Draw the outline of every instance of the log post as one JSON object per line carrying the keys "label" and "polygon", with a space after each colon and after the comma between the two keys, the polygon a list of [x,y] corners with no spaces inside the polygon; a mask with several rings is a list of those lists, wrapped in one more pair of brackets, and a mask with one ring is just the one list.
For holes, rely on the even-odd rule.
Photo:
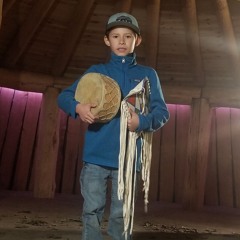
{"label": "log post", "polygon": [[34,178],[34,196],[41,198],[53,198],[55,193],[55,179],[57,160],[58,149],[59,139],[59,112],[56,101],[59,91],[57,88],[49,87],[43,96],[38,131],[38,135],[37,142],[35,159]]}
{"label": "log post", "polygon": [[187,160],[185,171],[184,191],[183,196],[183,204],[185,208],[190,209],[197,210],[201,208],[204,204],[204,197],[206,176],[208,161],[208,153],[210,138],[211,116],[211,111],[210,106],[207,99],[193,99],[192,104],[192,110],[191,114],[190,125],[188,135]]}
{"label": "log post", "polygon": [[191,59],[190,58],[193,69],[193,72],[195,79],[199,85],[204,85],[205,79],[203,71],[202,60],[200,48],[200,44],[199,35],[196,5],[196,0],[185,0],[185,14],[186,38],[190,55]]}
{"label": "log post", "polygon": [[216,5],[218,17],[219,19],[220,25],[222,29],[225,39],[227,47],[227,52],[229,56],[230,63],[233,71],[233,76],[235,81],[239,86],[240,80],[240,59],[238,46],[234,31],[230,14],[227,0],[214,0]]}
{"label": "log post", "polygon": [[148,18],[147,19],[148,22],[147,27],[148,25],[147,31],[147,35],[150,40],[146,42],[147,46],[146,47],[146,64],[154,68],[156,68],[157,64],[158,48],[159,44],[158,43],[159,37],[159,32],[160,26],[159,22],[160,18],[160,0],[152,0],[148,2],[147,7]]}

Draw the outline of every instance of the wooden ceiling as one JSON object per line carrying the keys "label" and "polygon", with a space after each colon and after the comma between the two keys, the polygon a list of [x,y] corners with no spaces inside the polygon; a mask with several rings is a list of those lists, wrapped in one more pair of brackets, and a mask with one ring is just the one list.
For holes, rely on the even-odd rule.
{"label": "wooden ceiling", "polygon": [[[136,50],[139,63],[153,66],[157,71],[163,84],[173,84],[197,86],[234,86],[240,84],[240,62],[239,58],[240,50],[240,1],[235,0],[121,0],[9,0],[0,0],[0,7],[3,1],[0,35],[0,66],[1,70],[0,81],[1,87],[1,74],[16,71],[21,71],[49,76],[73,79],[78,78],[90,65],[108,61],[109,49],[103,44],[103,36],[106,22],[109,16],[115,12],[124,11],[132,13],[138,20],[143,38],[143,42]],[[2,84],[7,86],[6,81],[14,81],[10,77]],[[39,76],[39,81],[44,81]]]}

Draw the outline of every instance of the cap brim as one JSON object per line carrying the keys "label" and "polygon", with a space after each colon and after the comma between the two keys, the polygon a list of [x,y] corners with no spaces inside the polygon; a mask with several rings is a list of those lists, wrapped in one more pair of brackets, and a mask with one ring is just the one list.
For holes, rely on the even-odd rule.
{"label": "cap brim", "polygon": [[133,25],[126,22],[114,22],[109,24],[108,24],[106,28],[106,31],[108,31],[114,28],[119,27],[126,27],[132,30],[139,35],[140,35],[140,30],[136,27]]}

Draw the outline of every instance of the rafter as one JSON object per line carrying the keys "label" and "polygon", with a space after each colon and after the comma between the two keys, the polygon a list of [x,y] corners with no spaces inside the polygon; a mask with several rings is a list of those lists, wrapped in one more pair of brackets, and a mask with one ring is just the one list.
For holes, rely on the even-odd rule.
{"label": "rafter", "polygon": [[189,50],[191,63],[192,65],[194,77],[197,83],[201,85],[204,84],[205,80],[202,62],[201,52],[200,47],[200,43],[198,25],[196,7],[196,0],[185,0],[184,4],[185,16],[186,35],[188,48]]}
{"label": "rafter", "polygon": [[8,66],[14,66],[22,55],[26,49],[29,43],[32,39],[43,21],[51,8],[56,1],[57,0],[39,0],[34,6],[24,23],[19,30],[18,34],[12,44],[12,46],[10,46],[5,59],[5,64]]}
{"label": "rafter", "polygon": [[117,5],[116,7],[117,11],[126,12],[130,13],[132,8],[132,0],[121,0],[123,1],[119,1],[118,0]]}
{"label": "rafter", "polygon": [[95,4],[95,0],[84,1],[86,0],[81,0],[77,6],[71,22],[66,33],[63,41],[62,44],[59,49],[58,54],[52,68],[52,74],[56,76],[61,76],[64,72],[70,59],[73,52],[76,46],[78,41],[83,33],[94,8]]}
{"label": "rafter", "polygon": [[2,19],[3,13],[3,0],[0,0],[0,28],[1,26]]}
{"label": "rafter", "polygon": [[[2,16],[5,17],[8,13],[9,11],[12,7],[17,1],[18,0],[10,0],[6,2],[5,0],[3,8],[3,12]],[[3,2],[3,0],[0,0],[0,2]]]}
{"label": "rafter", "polygon": [[147,22],[147,27],[148,25],[147,31],[147,35],[148,37],[146,43],[146,64],[155,68],[157,65],[158,44],[159,34],[160,26],[159,28],[160,14],[160,0],[149,0],[147,6],[147,17],[148,15]]}
{"label": "rafter", "polygon": [[230,63],[232,67],[234,76],[234,82],[240,84],[240,60],[239,51],[234,31],[231,19],[228,5],[227,0],[214,0],[217,10],[217,12],[219,20],[225,39],[227,46],[227,50],[229,55]]}

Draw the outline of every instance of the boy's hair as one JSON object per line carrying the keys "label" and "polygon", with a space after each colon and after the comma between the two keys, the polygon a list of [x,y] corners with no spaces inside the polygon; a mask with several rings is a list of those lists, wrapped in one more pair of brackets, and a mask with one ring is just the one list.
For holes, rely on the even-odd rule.
{"label": "boy's hair", "polygon": [[111,16],[108,21],[106,27],[105,35],[108,36],[110,31],[114,28],[119,27],[125,27],[129,28],[134,31],[137,35],[140,35],[140,29],[137,21],[135,17],[129,14],[124,12],[119,12],[121,13],[117,13]]}

